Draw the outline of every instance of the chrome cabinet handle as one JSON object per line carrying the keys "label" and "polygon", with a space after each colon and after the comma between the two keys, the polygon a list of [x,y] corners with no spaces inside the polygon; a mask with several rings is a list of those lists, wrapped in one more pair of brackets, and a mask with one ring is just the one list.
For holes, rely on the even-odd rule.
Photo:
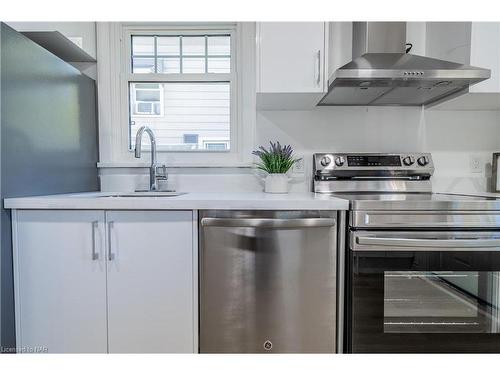
{"label": "chrome cabinet handle", "polygon": [[283,229],[317,227],[333,227],[336,223],[335,219],[331,218],[310,218],[288,219],[257,218],[256,218],[201,218],[201,226],[226,227],[251,227],[260,228]]}
{"label": "chrome cabinet handle", "polygon": [[321,50],[318,50],[317,55],[317,69],[318,69],[317,73],[317,77],[316,82],[318,86],[320,85],[321,75]]}
{"label": "chrome cabinet handle", "polygon": [[92,260],[97,260],[99,259],[99,255],[96,249],[96,232],[98,225],[98,221],[94,221],[90,224],[92,224],[92,256]]}
{"label": "chrome cabinet handle", "polygon": [[[400,238],[370,237],[356,237],[356,244],[362,245],[387,246],[389,252],[391,247],[404,247],[427,248],[465,248],[469,249],[474,248],[491,248],[500,247],[500,240],[498,239],[457,239],[422,239]],[[363,249],[363,251],[369,250],[371,249]]]}
{"label": "chrome cabinet handle", "polygon": [[111,234],[114,222],[113,221],[109,221],[108,224],[108,260],[111,261],[115,258],[115,256],[112,252],[112,245],[111,241],[112,237]]}

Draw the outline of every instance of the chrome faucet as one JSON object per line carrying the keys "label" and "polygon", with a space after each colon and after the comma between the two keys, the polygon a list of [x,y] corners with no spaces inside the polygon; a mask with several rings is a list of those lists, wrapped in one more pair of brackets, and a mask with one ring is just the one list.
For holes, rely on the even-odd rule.
{"label": "chrome faucet", "polygon": [[135,158],[140,158],[141,156],[142,136],[145,131],[149,136],[151,144],[151,155],[150,178],[150,184],[149,191],[158,191],[158,180],[167,180],[168,176],[165,164],[158,164],[157,161],[156,140],[153,132],[148,126],[143,126],[138,129],[136,136],[135,151]]}

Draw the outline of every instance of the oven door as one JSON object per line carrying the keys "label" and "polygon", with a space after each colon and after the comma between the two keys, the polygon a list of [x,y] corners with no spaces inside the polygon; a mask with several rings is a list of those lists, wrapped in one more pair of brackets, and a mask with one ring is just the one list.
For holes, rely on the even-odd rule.
{"label": "oven door", "polygon": [[348,303],[349,316],[347,345],[353,353],[380,353],[411,352],[415,353],[472,352],[500,352],[500,232],[422,232],[352,231],[350,235],[350,245]]}

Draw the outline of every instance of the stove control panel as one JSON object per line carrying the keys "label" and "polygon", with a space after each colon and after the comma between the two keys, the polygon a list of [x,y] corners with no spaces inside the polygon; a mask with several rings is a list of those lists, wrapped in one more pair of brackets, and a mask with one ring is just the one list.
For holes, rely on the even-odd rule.
{"label": "stove control panel", "polygon": [[397,167],[401,166],[401,159],[399,155],[347,155],[348,166],[351,167]]}
{"label": "stove control panel", "polygon": [[344,178],[348,177],[352,178],[359,177],[404,177],[417,178],[421,177],[428,178],[433,174],[434,170],[431,154],[427,153],[404,153],[400,154],[392,153],[388,154],[378,153],[319,153],[313,155],[313,167],[315,178]]}

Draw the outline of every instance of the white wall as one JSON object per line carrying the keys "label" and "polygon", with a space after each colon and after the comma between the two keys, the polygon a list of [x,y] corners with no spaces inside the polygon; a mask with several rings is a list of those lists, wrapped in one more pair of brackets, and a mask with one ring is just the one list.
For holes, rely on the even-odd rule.
{"label": "white wall", "polygon": [[[500,112],[490,111],[436,111],[413,108],[375,107],[368,108],[350,107],[327,108],[323,107],[309,112],[262,112],[258,114],[257,125],[257,141],[262,143],[269,139],[279,139],[283,142],[292,144],[299,153],[303,153],[307,159],[305,167],[311,167],[310,157],[313,152],[328,151],[383,152],[424,151],[433,153],[436,169],[433,181],[436,190],[457,191],[487,191],[490,173],[491,153],[500,148]],[[479,157],[482,163],[482,173],[470,173],[469,160],[471,155]],[[305,173],[310,175],[310,170]]]}
{"label": "white wall", "polygon": [[[489,189],[491,153],[500,150],[500,111],[435,111],[416,108],[376,107],[319,107],[311,111],[262,111],[257,113],[256,144],[265,144],[274,139],[292,145],[305,160],[305,175],[297,177],[292,187],[293,191],[309,191],[312,161],[312,153],[324,151],[348,151],[369,152],[426,151],[433,154],[436,170],[433,181],[435,189],[441,191],[483,192]],[[215,168],[191,169],[171,168],[170,188],[186,191],[253,191],[261,189],[261,183],[254,171],[248,168]],[[145,188],[147,184],[147,169],[134,169],[114,168],[101,171],[102,190],[128,190],[138,187]],[[471,155],[480,158],[482,166],[481,173],[470,173],[469,164]]]}
{"label": "white wall", "polygon": [[[256,145],[266,144],[270,139],[292,144],[300,155],[305,157],[306,174],[297,177],[291,190],[300,191],[310,190],[311,156],[313,152],[326,151],[427,151],[432,152],[436,168],[434,184],[436,190],[462,191],[487,191],[489,187],[491,152],[500,151],[500,111],[446,111],[422,110],[418,108],[374,107],[319,107],[311,111],[262,111],[257,113]],[[170,187],[186,191],[253,191],[261,189],[261,182],[251,168],[170,168]],[[57,30],[69,37],[82,37],[83,49],[92,56],[96,57],[96,24],[92,22],[9,22],[10,26],[20,31],[47,30]],[[147,168],[101,168],[102,190],[129,190],[147,186]],[[427,46],[423,44],[426,30],[425,23],[412,23],[407,25],[407,33],[414,45],[412,53],[424,54]],[[483,169],[480,173],[471,173],[469,168],[470,156],[480,157]]]}

